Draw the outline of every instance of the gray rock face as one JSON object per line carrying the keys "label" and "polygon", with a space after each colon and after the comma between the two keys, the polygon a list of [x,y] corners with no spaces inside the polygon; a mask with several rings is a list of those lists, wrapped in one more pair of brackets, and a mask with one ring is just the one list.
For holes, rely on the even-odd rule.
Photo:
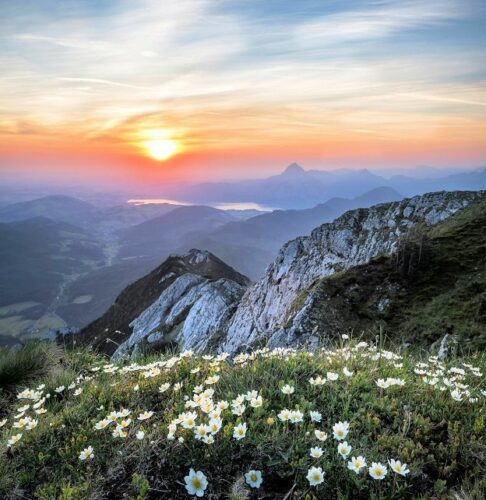
{"label": "gray rock face", "polygon": [[[382,253],[393,252],[399,237],[419,223],[430,225],[440,222],[486,194],[482,192],[445,192],[431,193],[392,203],[377,205],[368,209],[359,209],[348,212],[331,223],[324,224],[317,228],[308,236],[295,239],[284,246],[261,280],[248,289],[244,295],[229,325],[226,337],[219,349],[231,353],[269,340],[272,346],[298,344],[302,326],[299,322],[299,314],[310,304],[299,304],[298,295],[309,288],[315,280],[366,262]],[[307,332],[306,341],[312,342],[312,332]],[[292,328],[283,328],[290,323]]]}
{"label": "gray rock face", "polygon": [[113,359],[118,359],[139,348],[142,343],[152,344],[156,343],[160,345],[175,342],[181,350],[191,349],[197,352],[206,350],[216,343],[224,334],[238,302],[244,293],[244,287],[234,281],[224,278],[216,280],[211,280],[198,275],[188,273],[179,277],[167,288],[162,292],[158,299],[129,324],[134,329],[128,340],[121,344],[113,355]]}

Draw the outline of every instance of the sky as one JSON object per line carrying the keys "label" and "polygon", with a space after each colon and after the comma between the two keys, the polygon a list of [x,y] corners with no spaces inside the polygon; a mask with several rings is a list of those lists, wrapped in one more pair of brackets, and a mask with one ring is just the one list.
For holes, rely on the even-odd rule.
{"label": "sky", "polygon": [[275,173],[294,160],[307,168],[388,168],[421,165],[467,167],[486,165],[486,3],[480,0],[319,0],[62,0],[0,0],[0,178],[136,184],[256,177]]}

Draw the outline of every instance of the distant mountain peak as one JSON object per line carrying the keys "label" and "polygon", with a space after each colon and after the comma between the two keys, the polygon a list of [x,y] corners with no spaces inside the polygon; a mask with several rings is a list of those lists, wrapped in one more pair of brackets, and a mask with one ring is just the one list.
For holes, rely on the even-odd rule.
{"label": "distant mountain peak", "polygon": [[294,162],[287,166],[287,167],[282,173],[282,175],[289,176],[293,176],[305,174],[306,172],[300,165],[295,162]]}

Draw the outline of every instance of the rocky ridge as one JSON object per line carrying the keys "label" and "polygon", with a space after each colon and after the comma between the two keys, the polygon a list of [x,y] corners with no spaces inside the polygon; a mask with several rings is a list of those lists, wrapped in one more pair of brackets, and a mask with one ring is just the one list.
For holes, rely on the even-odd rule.
{"label": "rocky ridge", "polygon": [[144,345],[162,346],[176,343],[183,348],[207,349],[212,341],[224,332],[238,302],[249,284],[249,280],[209,252],[194,249],[183,255],[173,255],[166,259],[162,264],[147,275],[125,288],[105,314],[75,335],[72,339],[82,343],[93,345],[96,349],[118,358],[137,350]]}
{"label": "rocky ridge", "polygon": [[[272,346],[293,344],[292,333],[286,330],[284,326],[292,322],[294,330],[300,326],[299,318],[305,318],[306,310],[312,306],[312,296],[299,303],[299,295],[310,287],[316,280],[367,262],[381,254],[388,254],[394,251],[398,240],[418,224],[432,225],[444,220],[473,202],[485,198],[486,191],[472,192],[442,192],[430,193],[396,202],[377,205],[368,209],[360,209],[349,211],[331,223],[321,225],[308,236],[298,238],[286,243],[261,280],[248,289],[243,297],[229,326],[226,338],[221,344],[220,350],[232,353],[269,341]],[[317,342],[317,337],[306,331],[304,337],[309,344]]]}

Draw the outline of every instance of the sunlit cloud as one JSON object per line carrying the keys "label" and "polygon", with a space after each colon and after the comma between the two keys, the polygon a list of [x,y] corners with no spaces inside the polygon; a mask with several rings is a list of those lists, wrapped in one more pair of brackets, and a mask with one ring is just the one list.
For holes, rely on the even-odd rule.
{"label": "sunlit cloud", "polygon": [[[426,142],[447,141],[461,126],[479,143],[486,128],[483,44],[474,42],[469,33],[469,24],[484,21],[484,13],[473,0],[342,1],[329,7],[303,1],[298,12],[306,15],[282,14],[291,3],[283,0],[278,11],[258,14],[264,3],[215,0],[122,1],[103,3],[80,1],[67,2],[63,9],[50,9],[33,2],[25,10],[3,3],[0,9],[3,22],[0,38],[0,136],[16,137],[16,142],[28,151],[37,137],[51,136],[51,142],[81,142],[83,150],[89,145],[136,154],[140,153],[140,138],[149,130],[162,130],[180,145],[180,151],[189,154],[220,154],[222,158],[234,152],[278,153],[283,142],[302,157],[320,157],[347,143],[349,152],[356,156],[372,147],[417,147],[417,162]],[[463,138],[464,162],[468,161],[467,150],[480,147]]]}

